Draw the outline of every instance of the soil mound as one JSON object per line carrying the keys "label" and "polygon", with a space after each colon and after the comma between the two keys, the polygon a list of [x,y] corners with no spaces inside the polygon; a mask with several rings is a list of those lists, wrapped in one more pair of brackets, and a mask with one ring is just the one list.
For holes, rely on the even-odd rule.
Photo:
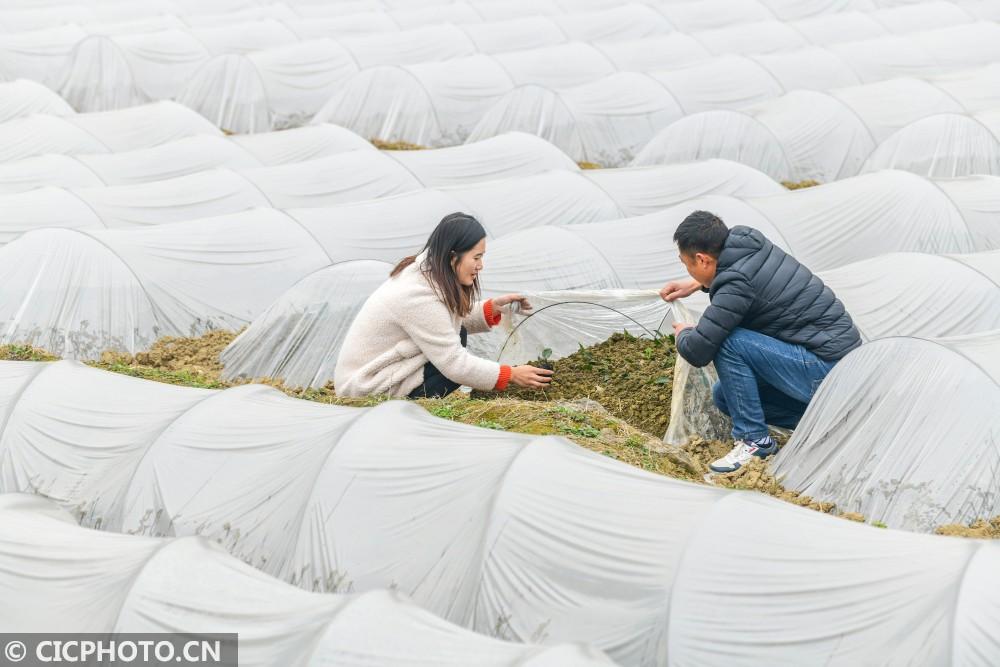
{"label": "soil mound", "polygon": [[994,539],[1000,539],[1000,516],[987,520],[979,520],[967,525],[957,524],[949,524],[938,527],[935,531],[936,534],[971,538]]}
{"label": "soil mound", "polygon": [[751,462],[732,473],[724,474],[711,473],[709,466],[711,462],[725,455],[732,447],[732,443],[715,440],[694,439],[681,448],[694,462],[703,478],[710,483],[727,488],[757,491],[803,507],[826,513],[834,513],[836,508],[833,503],[816,501],[812,498],[793,490],[786,489],[773,474],[766,459],[754,458]]}
{"label": "soil mound", "polygon": [[112,365],[116,364],[147,367],[153,369],[167,371],[181,371],[217,379],[222,370],[222,366],[219,357],[221,353],[238,334],[232,331],[214,330],[196,338],[176,337],[164,337],[155,342],[149,350],[132,355],[106,351],[101,358],[101,364]]}
{"label": "soil mound", "polygon": [[589,399],[598,402],[612,415],[647,433],[661,435],[665,432],[669,421],[674,368],[676,353],[673,337],[641,338],[625,333],[615,333],[608,340],[588,348],[581,347],[576,353],[555,361],[539,360],[534,365],[549,366],[554,370],[553,381],[548,389],[541,391],[522,390],[515,388],[502,393],[474,392],[474,396],[486,398],[500,396],[515,398],[526,401],[551,401]]}

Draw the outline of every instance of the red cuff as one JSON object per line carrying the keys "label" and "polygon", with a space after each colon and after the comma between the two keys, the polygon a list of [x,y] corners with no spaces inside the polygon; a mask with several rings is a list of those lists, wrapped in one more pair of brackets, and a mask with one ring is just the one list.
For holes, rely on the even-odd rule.
{"label": "red cuff", "polygon": [[500,323],[502,316],[502,312],[493,313],[493,301],[491,299],[484,302],[483,309],[486,322],[491,327],[495,326]]}
{"label": "red cuff", "polygon": [[506,389],[510,380],[512,371],[511,367],[507,365],[501,365],[498,381],[495,386],[495,390],[502,391]]}

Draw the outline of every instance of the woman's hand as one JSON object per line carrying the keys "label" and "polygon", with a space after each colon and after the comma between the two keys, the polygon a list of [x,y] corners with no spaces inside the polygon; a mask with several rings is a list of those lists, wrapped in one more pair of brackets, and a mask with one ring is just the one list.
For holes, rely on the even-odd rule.
{"label": "woman's hand", "polygon": [[701,289],[702,285],[696,280],[688,281],[673,281],[668,283],[661,289],[659,293],[662,299],[667,302],[686,297]]}
{"label": "woman's hand", "polygon": [[519,294],[509,294],[493,298],[493,305],[497,310],[509,304],[518,303],[521,312],[529,312],[532,310],[532,306],[525,297]]}
{"label": "woman's hand", "polygon": [[551,381],[553,371],[529,365],[521,365],[512,368],[510,382],[520,387],[532,389],[543,389],[548,386]]}

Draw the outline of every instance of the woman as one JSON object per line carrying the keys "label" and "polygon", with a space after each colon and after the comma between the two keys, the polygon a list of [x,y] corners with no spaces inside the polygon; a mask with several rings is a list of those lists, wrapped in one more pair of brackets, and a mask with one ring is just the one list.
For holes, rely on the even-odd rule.
{"label": "woman", "polygon": [[419,254],[402,259],[390,273],[390,278],[370,296],[351,325],[341,349],[334,375],[334,385],[339,396],[354,397],[388,394],[392,398],[443,397],[463,385],[482,390],[504,390],[510,382],[523,388],[542,389],[551,381],[552,371],[531,366],[507,366],[474,356],[466,350],[467,334],[486,332],[501,321],[501,309],[517,301],[523,310],[530,310],[530,304],[520,295],[512,294],[480,302],[479,274],[486,245],[486,231],[473,216],[454,212],[440,222]]}

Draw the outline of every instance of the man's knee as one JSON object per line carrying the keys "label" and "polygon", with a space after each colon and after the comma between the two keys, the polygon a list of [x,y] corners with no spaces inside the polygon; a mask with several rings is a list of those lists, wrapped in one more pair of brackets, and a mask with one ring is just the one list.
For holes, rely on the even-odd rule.
{"label": "man's knee", "polygon": [[724,414],[729,415],[728,407],[725,398],[721,382],[716,381],[712,387],[712,396],[713,402],[717,408],[719,410]]}
{"label": "man's knee", "polygon": [[749,341],[755,337],[761,335],[756,332],[740,327],[733,329],[723,342],[720,348],[730,353],[737,353],[746,347]]}

